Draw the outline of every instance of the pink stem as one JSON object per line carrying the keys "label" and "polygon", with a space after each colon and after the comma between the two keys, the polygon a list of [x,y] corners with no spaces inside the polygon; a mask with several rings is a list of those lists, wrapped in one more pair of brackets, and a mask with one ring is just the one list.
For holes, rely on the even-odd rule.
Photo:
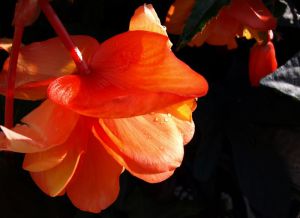
{"label": "pink stem", "polygon": [[81,52],[79,50],[75,45],[72,40],[70,36],[63,25],[58,17],[52,7],[49,3],[48,0],[39,0],[39,4],[43,12],[59,37],[62,42],[69,51],[75,63],[79,73],[83,73],[86,74],[90,72],[86,63],[82,58]]}
{"label": "pink stem", "polygon": [[22,36],[23,36],[24,26],[22,25],[15,25],[15,27],[12,46],[10,58],[9,63],[6,94],[5,105],[5,126],[8,128],[12,128],[13,126],[14,103],[14,92],[16,76],[17,62],[21,44]]}

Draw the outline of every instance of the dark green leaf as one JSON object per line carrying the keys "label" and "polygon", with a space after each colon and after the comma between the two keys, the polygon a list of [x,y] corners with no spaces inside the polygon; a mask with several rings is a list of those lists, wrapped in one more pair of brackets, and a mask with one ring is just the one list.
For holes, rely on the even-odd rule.
{"label": "dark green leaf", "polygon": [[298,100],[300,100],[300,53],[299,51],[296,55],[289,60],[282,66],[277,69],[274,73],[269,75],[261,80],[261,84],[268,87],[273,88],[285,94],[293,97],[297,99]]}
{"label": "dark green leaf", "polygon": [[229,0],[197,0],[190,16],[188,19],[184,28],[183,34],[182,34],[178,45],[178,49],[182,47],[193,38],[196,33],[202,30],[206,23],[212,18],[216,16],[221,8],[225,5],[229,3]]}

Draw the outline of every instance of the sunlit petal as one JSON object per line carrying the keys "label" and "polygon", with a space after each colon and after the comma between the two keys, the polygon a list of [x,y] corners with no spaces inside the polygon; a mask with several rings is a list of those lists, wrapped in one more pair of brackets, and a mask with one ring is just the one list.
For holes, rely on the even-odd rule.
{"label": "sunlit petal", "polygon": [[42,152],[30,153],[26,154],[23,163],[23,168],[26,170],[33,172],[38,172],[48,170],[56,166],[62,162],[66,156],[70,147],[70,143],[63,143],[65,144],[54,147]]}
{"label": "sunlit petal", "polygon": [[[146,113],[195,97],[199,97],[206,94],[208,87],[206,80],[178,59],[175,56],[169,49],[167,45],[168,38],[159,34],[142,31],[131,31],[116,36],[103,43],[99,48],[90,63],[92,73],[88,75],[73,75],[62,77],[51,83],[48,92],[49,97],[54,101],[80,113],[91,116],[107,117],[124,117]],[[106,115],[101,108],[112,104],[122,109],[123,113],[118,116],[112,109],[111,116]],[[133,109],[136,105],[140,105],[134,113],[132,113]],[[151,99],[152,104],[146,104],[147,98]],[[147,105],[148,110],[145,109],[141,110],[142,105]],[[162,100],[164,100],[164,104],[159,104]],[[130,111],[126,111],[126,106]]]}
{"label": "sunlit petal", "polygon": [[[41,42],[36,42],[21,48],[18,61],[15,87],[16,87],[15,94],[17,98],[34,100],[41,99],[46,97],[46,89],[49,83],[55,78],[60,76],[74,73],[76,69],[74,62],[73,62],[69,53],[57,37]],[[86,36],[73,36],[72,38],[74,42],[82,52],[83,57],[85,60],[89,60],[91,56],[95,51],[99,43],[93,38]],[[4,64],[3,71],[0,75],[0,93],[5,94],[8,73],[9,57]],[[40,88],[39,92],[31,98],[32,88],[36,89]],[[29,86],[26,84],[31,83]]]}
{"label": "sunlit petal", "polygon": [[67,188],[67,194],[74,205],[80,209],[86,211],[97,213],[106,208],[113,203],[116,199],[118,195],[119,189],[119,176],[122,172],[122,168],[104,149],[98,140],[91,134],[87,146],[87,150],[85,154],[81,158],[79,166],[74,178],[70,183]]}
{"label": "sunlit petal", "polygon": [[49,100],[47,100],[22,119],[23,125],[18,125],[11,130],[1,126],[1,128],[6,136],[7,140],[5,150],[13,151],[17,152],[28,153],[40,151],[48,149],[57,145],[61,144],[66,141],[76,124],[78,119],[79,115],[60,106],[53,103]]}
{"label": "sunlit petal", "polygon": [[[129,29],[130,31],[137,30],[142,30],[147,31],[154,32],[167,36],[166,27],[162,26],[159,18],[156,12],[151,4],[143,4],[145,5],[139,7],[136,9],[134,14],[130,21]],[[169,46],[171,49],[172,44],[169,40]]]}
{"label": "sunlit petal", "polygon": [[100,125],[94,126],[94,132],[98,139],[104,144],[107,151],[122,165],[131,172],[138,174],[157,174],[172,171],[180,165],[183,157],[183,136],[179,129],[178,129],[173,117],[167,114],[162,114],[155,113],[146,115],[128,118],[118,119],[109,119],[99,120]]}
{"label": "sunlit petal", "polygon": [[68,184],[72,178],[77,168],[80,158],[83,154],[83,150],[78,151],[74,149],[70,149],[70,150],[67,155],[61,163],[55,167],[45,171],[37,172],[32,172],[30,173],[32,178],[42,191],[51,196],[56,196],[60,194],[65,188]]}
{"label": "sunlit petal", "polygon": [[[86,118],[81,118],[70,136],[63,146],[65,146],[69,148],[65,158],[57,165],[48,170],[37,172],[30,172],[33,179],[38,186],[46,193],[51,196],[56,196],[62,193],[73,177],[79,163],[80,159],[87,148],[86,147],[89,141],[89,135],[91,135],[89,122],[84,119]],[[44,162],[40,162],[38,161],[32,169],[38,171],[42,169]],[[39,167],[39,163],[41,166]],[[47,158],[47,156],[44,157]]]}
{"label": "sunlit petal", "polygon": [[192,121],[192,112],[196,109],[197,105],[196,100],[194,99],[190,99],[188,100],[183,102],[177,103],[179,104],[172,105],[159,111],[160,112],[164,113],[168,113],[182,120],[191,121]]}

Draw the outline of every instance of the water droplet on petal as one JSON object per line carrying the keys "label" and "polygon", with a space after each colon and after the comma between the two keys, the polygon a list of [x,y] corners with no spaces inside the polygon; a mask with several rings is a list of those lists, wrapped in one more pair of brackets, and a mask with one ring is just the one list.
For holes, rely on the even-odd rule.
{"label": "water droplet on petal", "polygon": [[159,122],[160,121],[159,117],[155,117],[154,120],[154,122]]}

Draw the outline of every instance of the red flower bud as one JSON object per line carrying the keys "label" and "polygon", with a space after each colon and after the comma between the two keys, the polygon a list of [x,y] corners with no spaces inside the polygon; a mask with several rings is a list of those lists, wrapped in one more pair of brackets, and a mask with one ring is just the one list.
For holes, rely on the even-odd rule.
{"label": "red flower bud", "polygon": [[256,43],[251,49],[250,51],[249,66],[249,76],[250,82],[252,86],[258,86],[261,79],[267,75],[273,72],[277,69],[277,62],[275,54],[275,50],[272,41],[269,41],[265,44],[260,44]]}

